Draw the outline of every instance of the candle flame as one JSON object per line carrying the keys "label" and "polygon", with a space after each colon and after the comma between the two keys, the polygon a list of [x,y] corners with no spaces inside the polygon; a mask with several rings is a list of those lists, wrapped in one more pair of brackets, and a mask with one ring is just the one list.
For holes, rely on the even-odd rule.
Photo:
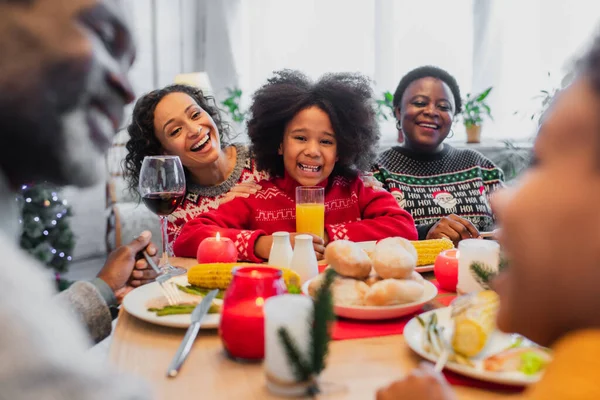
{"label": "candle flame", "polygon": [[219,241],[220,241],[220,234],[218,231],[216,235],[216,240]]}
{"label": "candle flame", "polygon": [[257,306],[262,307],[264,304],[264,298],[262,297],[258,297],[255,302]]}

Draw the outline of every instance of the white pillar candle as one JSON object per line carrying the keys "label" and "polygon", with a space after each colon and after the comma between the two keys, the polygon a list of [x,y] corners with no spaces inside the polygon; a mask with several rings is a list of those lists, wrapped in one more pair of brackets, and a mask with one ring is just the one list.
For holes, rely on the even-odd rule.
{"label": "white pillar candle", "polygon": [[299,295],[285,294],[268,298],[264,304],[265,326],[265,356],[264,365],[266,377],[267,388],[276,395],[285,396],[300,396],[306,393],[307,386],[305,382],[297,382],[292,366],[288,360],[286,351],[277,331],[282,327],[286,329],[289,335],[295,342],[301,354],[308,360],[313,314],[313,303],[310,297]]}
{"label": "white pillar candle", "polygon": [[475,261],[481,264],[488,270],[497,273],[498,271],[500,248],[497,242],[489,240],[475,239],[466,239],[459,242],[458,250],[460,254],[459,261],[457,292],[460,294],[472,293],[486,289],[478,280],[472,269],[472,265]]}

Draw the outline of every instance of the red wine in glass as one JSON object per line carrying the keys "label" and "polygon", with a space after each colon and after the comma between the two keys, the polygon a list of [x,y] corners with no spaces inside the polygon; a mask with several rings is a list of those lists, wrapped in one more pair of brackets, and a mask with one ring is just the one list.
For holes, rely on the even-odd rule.
{"label": "red wine in glass", "polygon": [[167,155],[161,156],[149,156],[145,157],[142,163],[139,179],[139,192],[143,202],[149,210],[153,212],[159,216],[161,222],[162,252],[161,268],[172,275],[181,274],[186,273],[185,269],[172,266],[169,261],[168,251],[167,216],[174,212],[181,203],[185,195],[186,190],[185,177],[185,173],[179,157]]}
{"label": "red wine in glass", "polygon": [[154,213],[158,215],[163,216],[169,215],[174,212],[181,203],[183,199],[184,195],[182,193],[174,192],[160,192],[158,193],[150,193],[143,196],[142,200],[147,208]]}

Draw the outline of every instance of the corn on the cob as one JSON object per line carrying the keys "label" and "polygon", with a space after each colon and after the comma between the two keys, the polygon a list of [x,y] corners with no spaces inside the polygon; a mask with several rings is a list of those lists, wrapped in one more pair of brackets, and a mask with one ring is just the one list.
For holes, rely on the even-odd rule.
{"label": "corn on the cob", "polygon": [[[199,264],[190,268],[187,273],[188,280],[189,284],[209,289],[226,289],[232,281],[232,271],[235,266],[249,266],[257,264],[223,263],[208,263],[206,264]],[[287,268],[273,267],[282,271],[282,276],[287,286],[293,285],[300,286],[300,277],[296,272]]]}
{"label": "corn on the cob", "polygon": [[468,301],[468,305],[463,308],[454,315],[454,320],[455,328],[452,343],[453,348],[456,353],[468,357],[472,357],[476,355],[484,348],[491,333],[495,328],[495,320],[499,305],[499,300],[498,296],[494,291],[486,290],[473,295],[473,298]]}
{"label": "corn on the cob", "polygon": [[418,266],[430,265],[434,263],[436,258],[441,251],[449,249],[454,248],[453,242],[446,238],[441,239],[433,239],[417,241],[411,241],[411,242],[417,251],[418,256],[417,265]]}

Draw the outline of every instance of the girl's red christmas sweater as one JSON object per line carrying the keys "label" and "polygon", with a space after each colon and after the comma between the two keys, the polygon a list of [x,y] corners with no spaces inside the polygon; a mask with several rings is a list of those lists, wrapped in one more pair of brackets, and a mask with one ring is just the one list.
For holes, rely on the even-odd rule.
{"label": "girl's red christmas sweater", "polygon": [[[280,231],[295,232],[295,188],[300,185],[287,174],[282,178],[276,178],[259,182],[261,190],[247,198],[239,197],[197,217],[185,224],[172,249],[177,256],[188,257],[195,257],[198,246],[206,237],[215,237],[217,232],[222,236],[230,238],[236,244],[240,261],[263,262],[254,252],[255,243],[258,237]],[[340,177],[334,177],[321,183],[325,188],[325,229],[330,241],[344,239],[356,242],[378,240],[388,237],[399,236],[411,240],[417,240],[417,233],[412,216],[400,207],[392,195],[384,190],[365,187],[360,178],[351,179]]]}

